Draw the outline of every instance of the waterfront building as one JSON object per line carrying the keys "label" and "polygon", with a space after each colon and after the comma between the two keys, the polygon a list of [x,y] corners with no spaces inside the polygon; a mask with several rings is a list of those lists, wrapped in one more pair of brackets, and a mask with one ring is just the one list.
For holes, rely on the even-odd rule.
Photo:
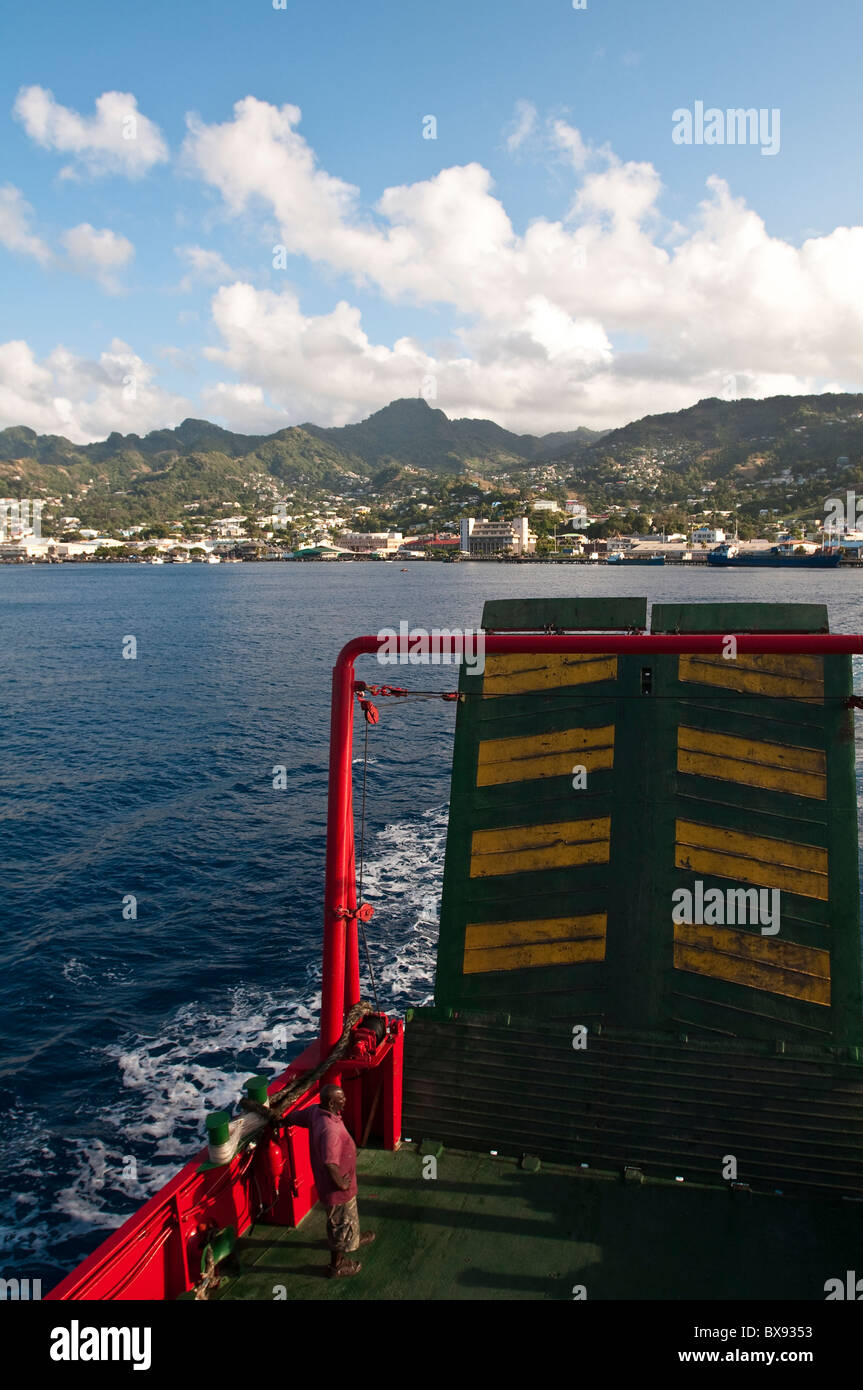
{"label": "waterfront building", "polygon": [[530,554],[535,550],[536,536],[529,528],[527,516],[519,516],[510,521],[503,520],[485,521],[470,517],[460,519],[460,548],[462,552],[476,558],[500,555],[508,553],[518,556]]}

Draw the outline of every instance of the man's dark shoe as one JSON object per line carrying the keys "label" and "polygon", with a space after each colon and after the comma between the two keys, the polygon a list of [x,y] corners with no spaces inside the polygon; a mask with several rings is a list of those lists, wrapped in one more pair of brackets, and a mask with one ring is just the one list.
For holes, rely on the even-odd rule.
{"label": "man's dark shoe", "polygon": [[359,1246],[371,1244],[376,1238],[376,1233],[368,1231],[360,1235]]}
{"label": "man's dark shoe", "polygon": [[358,1274],[361,1269],[361,1262],[344,1259],[338,1266],[329,1265],[327,1271],[328,1277],[349,1277]]}

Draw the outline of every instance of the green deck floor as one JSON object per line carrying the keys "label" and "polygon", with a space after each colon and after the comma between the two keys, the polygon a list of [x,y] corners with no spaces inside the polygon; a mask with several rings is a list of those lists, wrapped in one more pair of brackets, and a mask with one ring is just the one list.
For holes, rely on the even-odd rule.
{"label": "green deck floor", "polygon": [[376,1243],[360,1252],[363,1268],[356,1278],[331,1280],[324,1275],[328,1261],[323,1210],[317,1206],[296,1230],[260,1225],[238,1244],[239,1275],[224,1278],[214,1298],[271,1301],[275,1298],[343,1300],[573,1299],[573,1286],[585,1285],[587,1299],[824,1299],[825,1282],[861,1265],[863,1205],[839,1201],[821,1203],[664,1183],[625,1186],[619,1177],[548,1164],[538,1173],[525,1172],[511,1159],[447,1150],[438,1161],[437,1179],[422,1179],[422,1158],[414,1146],[406,1145],[397,1153],[363,1150],[358,1159],[361,1225],[376,1232]]}

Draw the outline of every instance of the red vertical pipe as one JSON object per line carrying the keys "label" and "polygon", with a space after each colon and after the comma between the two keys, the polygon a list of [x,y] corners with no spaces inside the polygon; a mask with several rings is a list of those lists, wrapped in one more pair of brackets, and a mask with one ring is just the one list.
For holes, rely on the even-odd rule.
{"label": "red vertical pipe", "polygon": [[[346,950],[344,984],[344,1007],[345,1013],[360,1000],[359,955],[358,940],[358,924],[356,918],[350,918],[346,924]],[[348,812],[348,822],[346,830],[350,845],[350,863],[347,906],[353,910],[358,906],[355,858],[355,845],[352,802],[351,796]]]}
{"label": "red vertical pipe", "polygon": [[354,666],[351,658],[338,661],[333,671],[325,887],[321,1014],[321,1036],[322,1056],[334,1046],[342,1033],[345,990],[346,941],[346,919],[337,912],[352,905],[353,861],[352,815],[351,810],[352,785],[351,766],[354,693],[353,688]]}
{"label": "red vertical pipe", "polygon": [[384,1065],[387,1069],[383,1079],[383,1089],[384,1105],[382,1120],[382,1132],[384,1148],[391,1151],[397,1148],[401,1140],[404,1031],[402,1020],[397,1020],[392,1035],[392,1049]]}

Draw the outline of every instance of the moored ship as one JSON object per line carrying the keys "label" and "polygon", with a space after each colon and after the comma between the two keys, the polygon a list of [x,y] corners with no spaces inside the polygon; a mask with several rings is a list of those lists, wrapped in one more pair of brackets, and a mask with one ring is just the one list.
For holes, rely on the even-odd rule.
{"label": "moored ship", "polygon": [[733,542],[723,542],[707,553],[707,562],[718,567],[747,567],[805,569],[830,569],[838,567],[841,557],[839,550],[835,548],[820,548],[808,553],[791,545],[779,544],[763,550],[743,550]]}

